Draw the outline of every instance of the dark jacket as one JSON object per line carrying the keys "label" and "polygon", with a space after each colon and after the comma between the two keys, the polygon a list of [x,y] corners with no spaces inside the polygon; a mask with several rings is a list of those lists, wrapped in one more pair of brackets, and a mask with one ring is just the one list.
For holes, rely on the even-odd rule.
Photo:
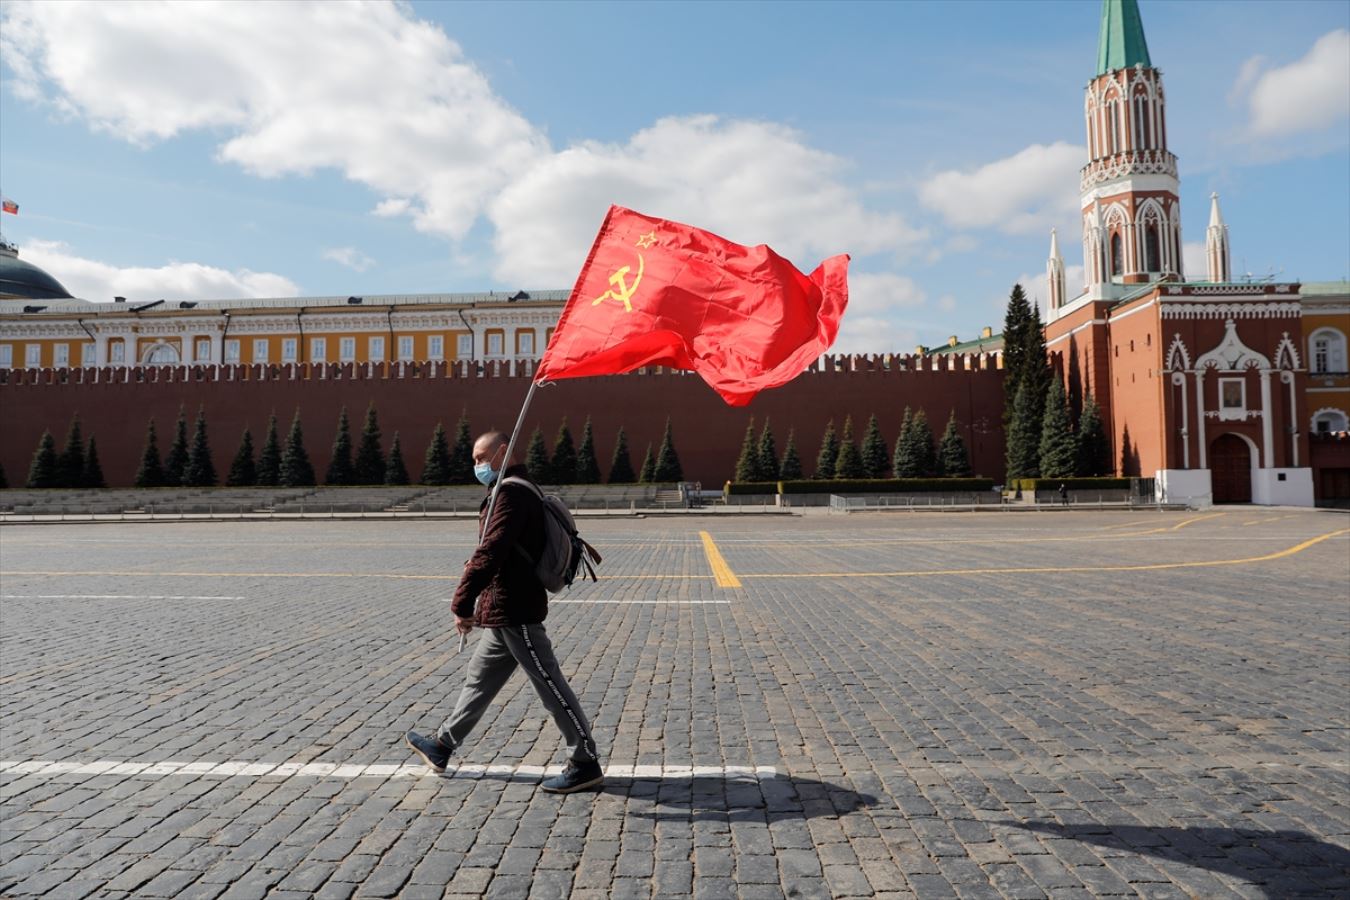
{"label": "dark jacket", "polygon": [[[544,622],[547,612],[547,593],[534,573],[534,566],[515,549],[519,545],[533,560],[541,557],[546,539],[543,503],[530,487],[505,482],[499,490],[491,522],[484,526],[489,493],[481,505],[479,525],[484,537],[466,565],[452,603],[455,615],[466,618],[476,615],[480,627],[501,627]],[[502,477],[528,478],[528,470],[522,464],[507,468]]]}

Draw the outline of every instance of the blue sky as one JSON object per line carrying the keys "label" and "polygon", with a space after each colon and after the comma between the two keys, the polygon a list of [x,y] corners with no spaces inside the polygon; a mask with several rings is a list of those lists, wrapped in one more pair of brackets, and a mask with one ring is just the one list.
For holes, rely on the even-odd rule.
{"label": "blue sky", "polygon": [[[1081,101],[1095,65],[1099,2],[986,2],[688,4],[684,3],[140,4],[6,3],[0,28],[0,188],[22,208],[0,224],[22,251],[88,299],[402,293],[568,287],[609,202],[707,227],[743,243],[767,242],[808,270],[832,252],[853,253],[852,299],[840,347],[893,352],[998,325],[1009,288],[1020,279],[1041,298],[1049,227],[1059,228],[1073,292],[1081,283],[1076,171],[1085,161]],[[1184,236],[1192,261],[1203,239],[1210,191],[1220,192],[1237,270],[1311,280],[1350,278],[1350,2],[1140,2],[1152,60],[1165,73],[1170,149],[1180,157]]]}

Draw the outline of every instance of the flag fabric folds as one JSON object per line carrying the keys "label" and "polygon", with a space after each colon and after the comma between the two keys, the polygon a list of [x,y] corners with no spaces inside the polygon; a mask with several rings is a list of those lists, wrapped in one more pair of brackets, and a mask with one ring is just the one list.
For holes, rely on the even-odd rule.
{"label": "flag fabric folds", "polygon": [[746,406],[759,391],[792,381],[834,342],[847,302],[847,254],[828,258],[808,277],[765,245],[745,247],[698,228],[611,206],[535,375],[539,383],[566,378],[625,373],[644,366],[665,366],[696,371],[730,406]]}

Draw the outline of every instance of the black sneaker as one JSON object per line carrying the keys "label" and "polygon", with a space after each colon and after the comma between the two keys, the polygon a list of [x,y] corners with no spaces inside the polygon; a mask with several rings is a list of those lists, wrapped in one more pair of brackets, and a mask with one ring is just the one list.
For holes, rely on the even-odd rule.
{"label": "black sneaker", "polygon": [[543,781],[541,786],[544,791],[554,793],[573,793],[597,786],[603,782],[603,770],[598,762],[579,763],[569,760],[561,774]]}
{"label": "black sneaker", "polygon": [[429,738],[412,731],[408,731],[405,736],[406,743],[419,755],[432,770],[438,773],[444,773],[448,761],[453,752],[453,747],[443,743],[439,738]]}

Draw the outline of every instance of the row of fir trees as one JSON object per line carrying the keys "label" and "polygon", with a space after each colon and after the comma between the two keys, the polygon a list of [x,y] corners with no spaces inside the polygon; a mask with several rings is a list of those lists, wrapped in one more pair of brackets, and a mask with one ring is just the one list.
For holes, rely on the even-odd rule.
{"label": "row of fir trees", "polygon": [[[374,404],[368,408],[358,442],[354,447],[347,410],[340,411],[329,464],[321,483],[328,485],[405,485],[411,482],[397,430],[385,453]],[[185,411],[180,409],[173,441],[166,456],[161,455],[154,418],[149,419],[140,460],[133,482],[136,487],[209,487],[219,484],[209,444],[205,411],[199,408],[190,441]],[[319,482],[305,446],[300,413],[297,408],[284,443],[279,437],[276,414],[270,416],[261,451],[256,453],[251,431],[246,427],[225,480],[225,486],[313,486]],[[33,457],[26,486],[34,488],[106,487],[93,436],[85,447],[77,414],[70,425],[65,450],[58,454],[51,434],[45,430]],[[526,452],[526,464],[535,480],[548,484],[599,484],[602,479],[589,417],[578,449],[564,418],[550,454],[540,430],[535,429]],[[458,420],[453,447],[441,422],[437,424],[425,453],[421,481],[424,485],[474,485],[471,427],[466,415]],[[634,472],[624,428],[619,429],[606,483],[669,483],[683,480],[669,419],[661,443],[655,453],[649,443],[641,468]],[[0,468],[0,488],[9,487]]]}
{"label": "row of fir trees", "polygon": [[[907,406],[893,450],[888,448],[875,413],[870,417],[861,448],[855,442],[851,416],[845,419],[842,435],[837,434],[832,419],[825,427],[813,477],[817,479],[881,479],[892,475],[897,478],[964,477],[971,475],[969,458],[953,409],[941,440],[935,450],[933,435],[924,410],[913,411]],[[795,432],[790,429],[781,459],[777,454],[773,432],[768,419],[757,436],[753,418],[748,425],[735,469],[735,481],[740,482],[762,482],[799,480],[805,476],[795,443]]]}
{"label": "row of fir trees", "polygon": [[1015,285],[1010,295],[1004,325],[1004,419],[1006,446],[1006,478],[1010,484],[1019,479],[1110,475],[1111,471],[1110,451],[1100,411],[1090,392],[1085,395],[1076,423],[1061,378],[1054,372],[1047,354],[1039,308],[1029,304],[1021,285]]}

